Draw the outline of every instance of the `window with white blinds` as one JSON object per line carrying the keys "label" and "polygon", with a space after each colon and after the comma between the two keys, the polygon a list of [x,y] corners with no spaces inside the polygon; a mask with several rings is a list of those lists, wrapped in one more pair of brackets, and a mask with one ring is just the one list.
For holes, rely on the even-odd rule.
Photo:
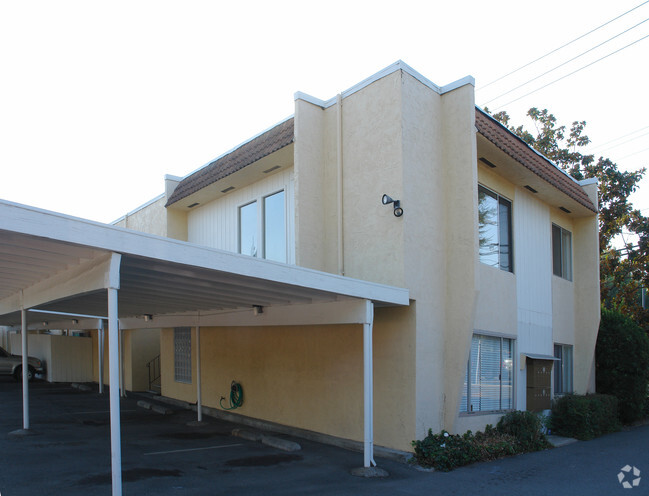
{"label": "window with white blinds", "polygon": [[191,365],[191,327],[178,327],[174,329],[174,380],[178,382],[191,384],[192,380]]}
{"label": "window with white blinds", "polygon": [[505,338],[475,334],[472,339],[469,359],[463,389],[460,412],[494,411],[513,409],[513,340]]}

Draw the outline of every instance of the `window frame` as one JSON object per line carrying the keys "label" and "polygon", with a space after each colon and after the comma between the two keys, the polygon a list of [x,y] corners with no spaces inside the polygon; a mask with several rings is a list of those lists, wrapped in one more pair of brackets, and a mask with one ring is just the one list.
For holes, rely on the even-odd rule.
{"label": "window frame", "polygon": [[[560,396],[574,393],[574,346],[560,343],[554,343],[554,357],[560,359],[555,361],[553,369],[553,392],[555,396]],[[566,375],[566,369],[568,368],[569,384],[569,388],[566,388],[564,379]],[[570,359],[566,360],[566,350],[570,351],[569,355]],[[570,389],[567,391],[564,389]]]}
{"label": "window frame", "polygon": [[[551,231],[552,253],[552,257],[553,275],[569,281],[573,281],[573,251],[572,232],[555,223],[552,223]],[[570,244],[568,248],[568,258],[566,261],[566,250],[564,246],[564,242],[567,233]],[[557,229],[559,234],[558,239],[559,243],[558,250],[555,245],[556,241],[555,234],[555,228]],[[559,254],[559,260],[555,258],[557,250]],[[558,263],[558,272],[557,269],[557,261]]]}
{"label": "window frame", "polygon": [[179,383],[188,384],[192,384],[192,336],[191,327],[174,327],[174,381]]}
{"label": "window frame", "polygon": [[[262,258],[269,260],[273,260],[282,263],[288,263],[288,235],[287,200],[286,189],[283,188],[265,195],[261,199],[262,215],[260,220],[261,234]],[[283,196],[282,200],[283,220],[283,239],[284,260],[277,260],[273,258],[269,259],[267,254],[268,249],[267,242],[268,238],[267,219],[267,205],[266,203],[268,199],[281,193]]]}
{"label": "window frame", "polygon": [[[465,415],[486,414],[490,414],[509,411],[515,409],[516,386],[516,338],[513,336],[498,334],[482,331],[477,331],[472,334],[468,360],[465,372],[465,383],[462,387],[462,391],[460,397],[460,414]],[[498,409],[483,409],[474,410],[472,403],[471,381],[470,380],[473,342],[476,337],[478,338],[497,339],[499,342],[499,380],[499,390]],[[511,358],[511,367],[509,372],[511,384],[511,395],[509,399],[510,406],[503,408],[503,380],[505,341],[509,343]],[[466,403],[463,397],[466,393]]]}
{"label": "window frame", "polygon": [[[289,263],[289,225],[288,212],[289,210],[287,188],[283,187],[257,196],[237,206],[237,211],[238,253],[258,258],[277,261],[281,263]],[[283,225],[284,247],[284,260],[268,259],[267,254],[266,203],[267,199],[281,193],[283,194]],[[254,204],[256,206],[255,244],[256,251],[254,255],[250,255],[242,252],[242,219],[241,215],[242,209]]]}
{"label": "window frame", "polygon": [[[498,239],[497,264],[493,265],[484,261],[479,247],[478,257],[481,263],[496,268],[505,272],[514,273],[513,220],[513,201],[482,184],[478,183],[478,235],[480,238],[480,218],[479,209],[481,189],[488,195],[495,199],[497,208],[497,220],[496,231]],[[503,223],[501,219],[503,206],[507,209],[508,214],[507,225],[503,227]],[[509,241],[508,245],[504,245],[501,238],[504,231]],[[507,266],[502,265],[503,257],[507,257]],[[508,250],[503,249],[508,246]]]}

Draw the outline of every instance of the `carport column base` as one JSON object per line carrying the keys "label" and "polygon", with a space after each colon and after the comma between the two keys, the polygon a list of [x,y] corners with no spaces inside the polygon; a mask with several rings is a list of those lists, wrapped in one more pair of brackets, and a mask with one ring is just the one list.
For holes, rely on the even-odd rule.
{"label": "carport column base", "polygon": [[8,435],[10,437],[19,438],[36,435],[37,433],[31,429],[19,429],[9,432]]}
{"label": "carport column base", "polygon": [[371,478],[384,478],[389,476],[388,472],[380,468],[376,467],[362,467],[356,468],[351,470],[351,474],[358,477]]}

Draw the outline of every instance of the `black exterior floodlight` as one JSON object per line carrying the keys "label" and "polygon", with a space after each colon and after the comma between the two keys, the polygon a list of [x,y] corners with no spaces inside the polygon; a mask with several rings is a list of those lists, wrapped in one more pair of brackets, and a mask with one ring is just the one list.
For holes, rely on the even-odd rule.
{"label": "black exterior floodlight", "polygon": [[393,203],[394,208],[394,212],[393,212],[396,217],[401,217],[403,214],[403,210],[400,206],[400,200],[395,200],[386,194],[383,194],[382,199],[382,204],[386,205],[392,203]]}

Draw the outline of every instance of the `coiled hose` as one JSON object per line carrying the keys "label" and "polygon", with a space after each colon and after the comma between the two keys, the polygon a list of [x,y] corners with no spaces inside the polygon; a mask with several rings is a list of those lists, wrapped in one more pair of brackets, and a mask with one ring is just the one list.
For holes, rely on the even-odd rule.
{"label": "coiled hose", "polygon": [[223,406],[224,397],[221,397],[220,401],[220,405],[223,410],[233,410],[242,406],[243,402],[243,392],[242,388],[240,384],[232,380],[230,393],[229,397],[230,407]]}

